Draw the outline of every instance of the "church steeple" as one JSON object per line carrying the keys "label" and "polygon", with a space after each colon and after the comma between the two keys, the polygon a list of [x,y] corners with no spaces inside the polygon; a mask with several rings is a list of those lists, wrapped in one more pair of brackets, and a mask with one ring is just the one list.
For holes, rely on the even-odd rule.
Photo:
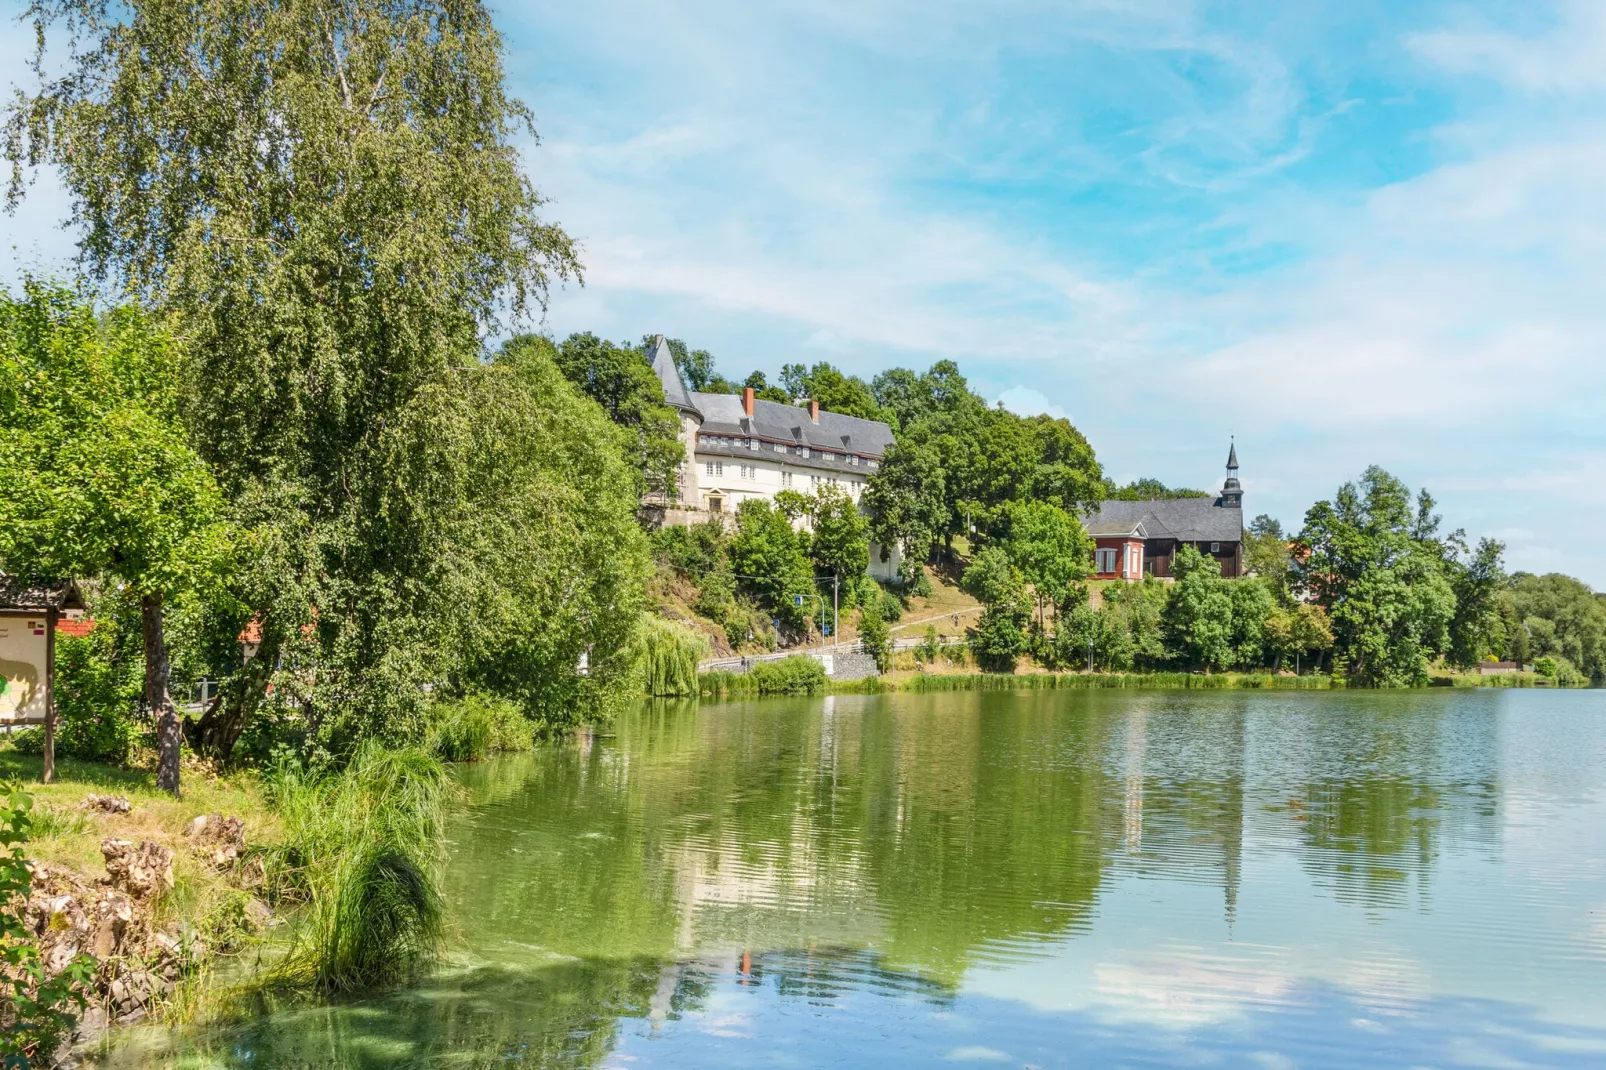
{"label": "church steeple", "polygon": [[1230,444],[1226,470],[1226,478],[1217,505],[1224,507],[1241,508],[1243,491],[1238,477],[1239,465],[1236,455],[1235,442]]}

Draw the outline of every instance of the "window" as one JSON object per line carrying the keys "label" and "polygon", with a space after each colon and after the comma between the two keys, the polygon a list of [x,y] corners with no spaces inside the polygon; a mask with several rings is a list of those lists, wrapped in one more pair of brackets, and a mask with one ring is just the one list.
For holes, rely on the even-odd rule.
{"label": "window", "polygon": [[749,450],[756,451],[760,449],[760,441],[756,438],[752,438],[748,440]]}
{"label": "window", "polygon": [[706,462],[706,474],[709,476],[723,476],[723,466],[722,462],[716,461]]}
{"label": "window", "polygon": [[774,448],[775,452],[783,454],[787,452],[787,448],[785,444],[781,443],[775,443]]}
{"label": "window", "polygon": [[870,460],[868,463],[868,467],[873,470],[878,467],[878,462],[875,460]]}
{"label": "window", "polygon": [[711,496],[709,499],[709,511],[712,513],[718,513],[722,512],[723,498],[718,496]]}
{"label": "window", "polygon": [[1210,553],[1219,553],[1221,550],[1221,544],[1218,542],[1212,542],[1210,545]]}
{"label": "window", "polygon": [[740,475],[743,480],[756,480],[757,466],[747,465],[740,465]]}
{"label": "window", "polygon": [[781,480],[783,488],[791,488],[793,485],[794,474],[789,471],[782,472]]}
{"label": "window", "polygon": [[848,463],[853,466],[857,466],[859,463],[859,457],[856,455],[850,455],[847,459]]}
{"label": "window", "polygon": [[809,448],[805,446],[799,448],[799,454],[806,458],[810,456]]}
{"label": "window", "polygon": [[1128,546],[1128,565],[1127,569],[1128,575],[1138,575],[1141,571],[1141,548],[1134,546]]}
{"label": "window", "polygon": [[826,453],[822,455],[824,460],[829,461],[834,461],[836,458],[834,454],[830,453]]}
{"label": "window", "polygon": [[1096,571],[1101,574],[1114,573],[1116,570],[1117,550],[1110,548],[1101,548],[1096,550]]}

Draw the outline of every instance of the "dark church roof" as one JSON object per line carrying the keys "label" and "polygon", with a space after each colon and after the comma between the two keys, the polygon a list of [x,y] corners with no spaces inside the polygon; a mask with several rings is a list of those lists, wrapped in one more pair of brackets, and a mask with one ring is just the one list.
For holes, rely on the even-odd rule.
{"label": "dark church roof", "polygon": [[663,386],[666,404],[694,414],[700,414],[673,359],[672,353],[663,335],[657,335],[650,363]]}
{"label": "dark church roof", "polygon": [[1216,498],[1203,497],[1168,500],[1133,501],[1112,500],[1100,502],[1097,510],[1084,517],[1088,533],[1096,537],[1135,534],[1146,539],[1174,539],[1187,542],[1237,542],[1242,540],[1243,511],[1239,508],[1219,505]]}

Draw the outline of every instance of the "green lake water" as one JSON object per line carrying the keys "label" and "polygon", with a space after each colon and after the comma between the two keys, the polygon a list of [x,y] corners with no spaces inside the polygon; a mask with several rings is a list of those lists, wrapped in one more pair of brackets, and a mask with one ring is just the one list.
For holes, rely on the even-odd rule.
{"label": "green lake water", "polygon": [[646,706],[597,739],[461,768],[471,804],[452,829],[448,881],[455,950],[434,977],[406,991],[331,1005],[289,1007],[247,1022],[127,1045],[113,1062],[235,1066],[868,1067],[1606,1067],[1606,692],[1482,691],[1396,693],[1040,692],[870,696]]}

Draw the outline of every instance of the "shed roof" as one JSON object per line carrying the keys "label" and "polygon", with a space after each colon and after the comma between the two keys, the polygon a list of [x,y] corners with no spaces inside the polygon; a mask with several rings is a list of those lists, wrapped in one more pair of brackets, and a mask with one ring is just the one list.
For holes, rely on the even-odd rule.
{"label": "shed roof", "polygon": [[1241,509],[1217,504],[1215,498],[1184,498],[1167,500],[1133,501],[1111,500],[1100,502],[1097,509],[1083,518],[1089,533],[1096,536],[1126,534],[1140,527],[1145,538],[1165,538],[1194,542],[1237,542],[1242,540],[1243,514]]}
{"label": "shed roof", "polygon": [[7,576],[0,576],[0,611],[41,612],[48,610],[81,609],[86,605],[76,584],[66,581],[26,584]]}

